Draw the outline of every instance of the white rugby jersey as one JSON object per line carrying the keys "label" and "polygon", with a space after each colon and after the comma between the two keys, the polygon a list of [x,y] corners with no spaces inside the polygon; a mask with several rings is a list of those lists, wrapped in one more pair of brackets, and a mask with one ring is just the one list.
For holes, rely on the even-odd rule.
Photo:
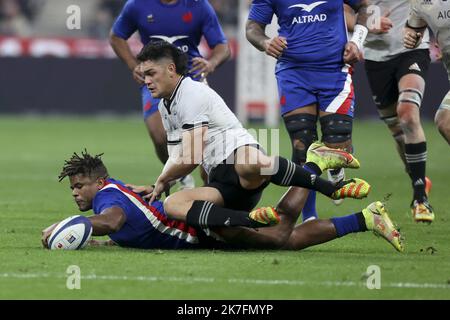
{"label": "white rugby jersey", "polygon": [[[411,51],[411,49],[406,49],[403,44],[403,30],[409,15],[410,8],[410,4],[409,0],[369,0],[370,5],[378,6],[381,15],[388,11],[390,12],[389,18],[392,20],[393,26],[389,32],[384,34],[377,34],[369,33],[364,44],[365,51],[364,52],[365,59],[380,62],[390,60],[405,52]],[[424,35],[423,41],[417,49],[425,49],[429,48],[429,33],[427,29]],[[369,19],[371,22],[374,17],[373,15]]]}
{"label": "white rugby jersey", "polygon": [[450,5],[450,1],[444,0],[411,0],[411,11],[409,20],[412,26],[421,26],[427,24],[433,32],[440,46],[443,53],[443,61],[446,66],[450,77]]}
{"label": "white rugby jersey", "polygon": [[[208,129],[206,135],[202,166],[209,175],[210,170],[228,158],[238,147],[249,144],[259,144],[256,140],[242,125],[223,100],[215,91],[205,84],[200,82],[195,81],[188,77],[182,77],[179,82],[170,99],[161,99],[158,106],[167,135],[168,141],[168,147],[177,145],[181,145],[182,133],[186,130],[190,130],[207,125]],[[173,153],[169,149],[169,154]]]}

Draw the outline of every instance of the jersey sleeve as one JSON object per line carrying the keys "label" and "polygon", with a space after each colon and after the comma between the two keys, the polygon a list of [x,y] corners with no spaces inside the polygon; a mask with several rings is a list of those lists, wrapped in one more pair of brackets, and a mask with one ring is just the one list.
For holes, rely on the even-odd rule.
{"label": "jersey sleeve", "polygon": [[118,17],[114,23],[112,28],[112,32],[117,36],[121,38],[126,40],[131,37],[131,36],[137,29],[137,24],[136,19],[137,21],[134,4],[135,0],[128,0]]}
{"label": "jersey sleeve", "polygon": [[214,48],[217,44],[223,44],[227,43],[227,39],[224,33],[220,24],[217,16],[212,6],[208,1],[204,1],[204,17],[202,25],[202,32],[210,48]]}
{"label": "jersey sleeve", "polygon": [[416,1],[411,1],[411,7],[408,19],[408,23],[410,27],[419,28],[426,27],[427,25],[426,21],[422,18],[422,14],[421,16],[419,9],[418,11],[418,6]]}
{"label": "jersey sleeve", "polygon": [[101,214],[105,210],[114,207],[120,207],[128,217],[128,211],[129,200],[118,190],[111,189],[107,189],[99,192],[95,195],[93,206],[93,210],[95,214]]}
{"label": "jersey sleeve", "polygon": [[262,24],[267,25],[271,23],[274,12],[275,12],[273,6],[272,1],[268,0],[253,0],[251,5],[248,19]]}

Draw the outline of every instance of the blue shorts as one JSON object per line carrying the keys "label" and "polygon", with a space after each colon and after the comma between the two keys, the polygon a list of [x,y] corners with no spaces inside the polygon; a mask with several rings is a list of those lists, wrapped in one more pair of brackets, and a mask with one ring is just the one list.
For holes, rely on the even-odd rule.
{"label": "blue shorts", "polygon": [[280,99],[280,106],[282,115],[289,112],[315,103],[321,111],[347,115],[353,117],[354,109],[354,90],[352,80],[352,68],[346,66],[340,71],[318,71],[304,70],[297,68],[287,69],[277,72],[276,76],[277,80]]}
{"label": "blue shorts", "polygon": [[158,106],[160,99],[153,98],[151,94],[151,93],[146,86],[147,85],[143,85],[140,89],[141,91],[143,114],[144,120],[155,113],[156,112],[158,112]]}

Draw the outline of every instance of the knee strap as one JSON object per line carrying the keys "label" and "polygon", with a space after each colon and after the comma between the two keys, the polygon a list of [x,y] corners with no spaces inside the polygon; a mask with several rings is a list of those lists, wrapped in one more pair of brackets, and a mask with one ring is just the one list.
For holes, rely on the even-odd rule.
{"label": "knee strap", "polygon": [[[293,152],[292,161],[296,163],[304,163],[306,160],[306,152],[308,148],[314,141],[318,140],[317,127],[317,116],[309,114],[298,114],[290,116],[284,118],[285,125],[288,132],[293,145]],[[295,141],[300,141],[304,146],[304,148],[299,148],[295,146]]]}
{"label": "knee strap", "polygon": [[352,128],[353,119],[351,116],[339,114],[333,114],[322,117],[320,120],[322,133],[322,141],[326,143],[340,143],[345,142],[351,140]]}
{"label": "knee strap", "polygon": [[412,88],[410,88],[400,91],[398,102],[401,103],[410,103],[415,104],[419,109],[421,106],[423,97],[422,92],[416,89]]}

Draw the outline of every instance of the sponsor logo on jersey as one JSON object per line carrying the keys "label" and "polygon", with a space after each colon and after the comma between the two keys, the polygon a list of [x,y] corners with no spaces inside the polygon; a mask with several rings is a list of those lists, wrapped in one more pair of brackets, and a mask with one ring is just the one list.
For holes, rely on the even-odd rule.
{"label": "sponsor logo on jersey", "polygon": [[445,11],[444,9],[444,11],[440,11],[438,15],[438,20],[446,19],[450,19],[450,10]]}
{"label": "sponsor logo on jersey", "polygon": [[149,14],[147,17],[147,22],[152,23],[154,22],[154,18],[153,14]]}
{"label": "sponsor logo on jersey", "polygon": [[413,70],[421,72],[422,71],[417,63],[413,63],[409,68],[409,70]]}
{"label": "sponsor logo on jersey", "polygon": [[[327,15],[325,14],[309,14],[311,15],[298,16],[293,18],[292,24],[301,24],[310,23],[323,22],[327,20]],[[301,11],[306,11],[304,12],[310,13],[321,5],[327,3],[327,1],[319,1],[309,4],[296,4],[289,7],[287,8],[290,9],[301,9]]]}
{"label": "sponsor logo on jersey", "polygon": [[192,12],[188,11],[190,12],[186,12],[182,17],[183,22],[187,23],[191,23],[193,19],[193,15]]}
{"label": "sponsor logo on jersey", "polygon": [[[162,35],[152,35],[154,36],[150,36],[150,38],[154,38],[162,40],[167,42],[171,44],[174,44],[176,41],[188,38],[190,38],[186,35],[182,35],[174,36],[170,37]],[[186,45],[182,45],[184,46],[178,46],[178,47],[182,52],[186,53],[189,51],[189,47]]]}
{"label": "sponsor logo on jersey", "polygon": [[290,8],[288,9],[295,8],[300,8],[305,11],[309,13],[317,7],[322,4],[326,3],[328,1],[319,1],[308,5],[306,4],[299,4],[293,5],[287,8]]}

